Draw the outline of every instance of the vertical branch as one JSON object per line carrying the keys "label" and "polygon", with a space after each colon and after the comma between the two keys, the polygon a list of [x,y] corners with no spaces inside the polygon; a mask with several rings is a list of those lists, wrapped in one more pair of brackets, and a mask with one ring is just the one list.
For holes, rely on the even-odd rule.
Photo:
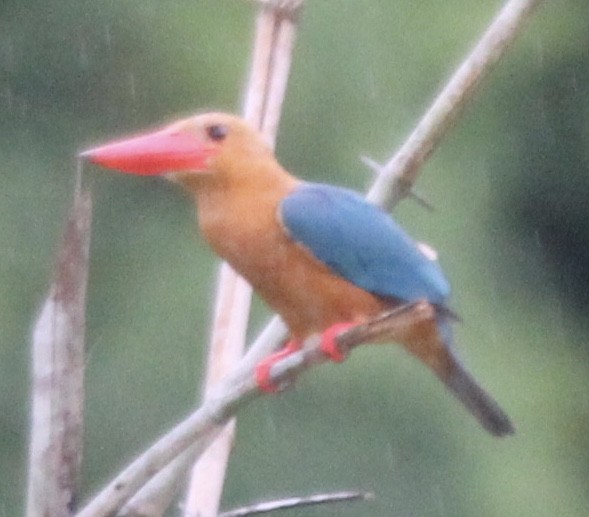
{"label": "vertical branch", "polygon": [[[255,41],[249,82],[242,111],[245,118],[262,132],[269,143],[274,146],[289,74],[296,32],[296,15],[301,5],[298,1],[294,8],[270,6],[262,7],[257,17]],[[218,513],[224,482],[226,469],[235,433],[235,419],[231,419],[213,443],[194,466],[190,480],[185,509],[185,516],[215,517]],[[233,338],[239,342],[239,354],[233,354],[230,361],[222,360],[213,347],[210,351],[207,381],[204,398],[210,397],[221,379],[233,370],[241,356],[245,345],[245,325],[248,313],[238,313],[233,317],[236,330],[221,328],[221,332],[235,332]],[[234,291],[227,296],[246,298],[242,293],[247,292],[248,308],[252,289],[226,264],[222,264],[226,285],[221,284],[219,296],[221,300],[227,291]],[[242,309],[228,306],[217,311],[217,318],[224,320],[232,317],[225,311]]]}
{"label": "vertical branch", "polygon": [[82,193],[80,189],[80,171],[78,171],[76,191],[73,206],[67,221],[50,290],[34,328],[32,348],[32,407],[28,481],[27,516],[34,517],[43,515],[64,516],[73,514],[76,505],[82,454],[84,395],[84,365],[85,309],[89,253],[91,214],[91,199],[89,193]]}
{"label": "vertical branch", "polygon": [[[251,287],[226,263],[221,263],[219,283],[212,336],[209,351],[203,397],[204,400],[212,396],[218,383],[232,370],[242,357],[245,346],[245,337],[251,299]],[[226,468],[235,434],[235,419],[231,419],[219,432],[219,435],[202,455],[199,461],[193,468],[186,505],[186,513],[193,515],[205,517],[216,517],[222,491]]]}
{"label": "vertical branch", "polygon": [[[244,118],[264,133],[268,142],[273,146],[275,140],[288,79],[296,32],[296,15],[303,2],[290,0],[283,6],[267,5],[261,8],[256,19],[255,39],[250,74],[242,111]],[[251,296],[251,287],[224,262],[220,267],[216,306],[213,318],[213,327],[207,360],[206,377],[203,388],[203,399],[211,398],[221,379],[234,369],[243,354]],[[186,514],[204,517],[217,515],[227,465],[235,433],[235,419],[223,426],[210,429],[209,435],[217,437],[202,455],[192,471],[185,507]],[[168,507],[177,490],[180,478],[184,475],[197,453],[202,453],[202,447],[192,448],[160,472],[123,507],[120,515],[159,515]]]}

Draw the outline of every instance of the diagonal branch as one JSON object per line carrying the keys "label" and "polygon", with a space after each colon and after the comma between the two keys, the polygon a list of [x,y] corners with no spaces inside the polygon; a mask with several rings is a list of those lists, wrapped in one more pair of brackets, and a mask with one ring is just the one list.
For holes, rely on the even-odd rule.
{"label": "diagonal branch", "polygon": [[[243,407],[263,395],[258,389],[254,373],[249,364],[240,366],[222,382],[216,396],[208,398],[199,409],[157,441],[119,474],[83,509],[78,513],[76,517],[99,517],[114,515],[127,499],[149,480],[153,475],[189,448],[196,448],[217,436],[221,428]],[[418,302],[414,304],[403,305],[384,314],[380,317],[348,330],[337,337],[337,343],[345,353],[364,343],[372,341],[377,336],[382,339],[391,338],[406,333],[408,328],[435,319],[435,310],[428,302]],[[323,363],[327,360],[320,347],[320,336],[314,335],[306,341],[302,350],[291,355],[271,367],[270,379],[273,384],[283,386],[292,383],[293,379],[313,366]]]}
{"label": "diagonal branch", "polygon": [[[288,5],[278,7],[270,5],[262,7],[257,17],[252,67],[243,110],[244,116],[249,122],[260,130],[273,148],[275,142],[288,80],[296,32],[296,16],[289,16],[295,12],[288,10]],[[219,433],[219,435],[193,468],[184,512],[186,516],[217,517],[219,509],[226,469],[235,434],[235,419],[231,419]],[[222,317],[239,317],[239,335],[235,337],[239,344],[229,360],[224,361],[223,368],[215,368],[215,360],[212,354],[209,359],[209,373],[213,367],[217,374],[213,376],[208,375],[205,396],[205,400],[214,395],[220,381],[231,372],[241,357],[245,344],[245,333],[249,311],[249,301],[251,297],[251,287],[224,263],[222,267],[229,287],[236,283],[234,297],[247,297],[248,301],[247,306],[239,307],[236,316],[230,307],[226,307],[227,312],[217,312]],[[221,284],[220,298],[226,295],[223,289],[226,285]],[[233,328],[229,325],[227,330],[233,332]]]}
{"label": "diagonal branch", "polygon": [[[509,0],[491,23],[472,51],[465,59],[440,93],[397,153],[383,166],[374,166],[378,174],[367,194],[367,199],[384,208],[392,209],[405,197],[411,195],[412,188],[425,162],[452,127],[453,123],[471,98],[487,73],[506,51],[510,44],[523,29],[525,23],[542,0]],[[277,348],[279,340],[267,339],[259,339],[249,352],[253,357],[264,357]],[[274,325],[278,324],[276,316],[272,321]]]}
{"label": "diagonal branch", "polygon": [[368,193],[367,198],[376,204],[392,209],[400,200],[409,195],[423,165],[450,129],[453,123],[471,99],[485,76],[504,54],[536,7],[540,4],[541,0],[509,0],[493,21],[471,52],[456,71],[402,146],[387,164],[377,170],[379,174]]}

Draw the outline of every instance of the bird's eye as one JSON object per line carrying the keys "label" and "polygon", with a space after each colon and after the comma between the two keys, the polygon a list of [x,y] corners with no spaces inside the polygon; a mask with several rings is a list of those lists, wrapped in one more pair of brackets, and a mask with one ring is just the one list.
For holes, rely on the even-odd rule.
{"label": "bird's eye", "polygon": [[220,141],[224,140],[228,133],[228,129],[225,125],[217,124],[206,127],[206,131],[209,138],[214,141]]}

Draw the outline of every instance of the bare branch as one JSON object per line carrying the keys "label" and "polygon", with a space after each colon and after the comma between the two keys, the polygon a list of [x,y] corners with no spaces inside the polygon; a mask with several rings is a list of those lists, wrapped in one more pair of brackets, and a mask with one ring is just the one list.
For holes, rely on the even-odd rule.
{"label": "bare branch", "polygon": [[[76,517],[101,517],[114,515],[124,502],[153,476],[181,453],[199,442],[207,441],[216,436],[224,424],[232,418],[238,410],[262,395],[257,386],[254,373],[249,364],[241,365],[222,382],[216,396],[208,398],[198,410],[161,438],[127,467],[114,479],[82,510],[78,513]],[[407,334],[408,328],[433,320],[435,316],[435,310],[428,302],[419,302],[396,308],[369,322],[352,328],[338,336],[337,341],[342,350],[349,351],[365,342],[370,342],[377,338],[394,340],[400,335]],[[320,336],[314,335],[305,342],[302,350],[291,355],[273,365],[270,371],[270,379],[273,384],[284,386],[290,384],[298,375],[312,366],[327,361],[320,348]]]}
{"label": "bare branch", "polygon": [[[210,445],[216,436],[222,432],[223,426],[213,426],[207,431],[198,440],[175,458],[166,468],[159,472],[135,494],[117,515],[124,517],[143,517],[161,515],[164,507],[162,502],[172,500],[177,491],[179,479],[188,471],[194,462]],[[241,362],[239,367],[244,370],[253,369],[258,362],[275,348],[275,344],[281,340],[286,334],[286,327],[277,316],[262,332]]]}
{"label": "bare branch", "polygon": [[75,509],[82,456],[84,396],[84,368],[85,314],[91,218],[91,199],[89,193],[80,192],[79,173],[73,206],[66,225],[49,295],[42,308],[33,332],[32,355],[32,414],[30,445],[27,516],[32,517],[43,515],[71,515]]}
{"label": "bare branch", "polygon": [[[121,510],[116,513],[117,517],[158,517],[164,514],[165,509],[177,494],[179,481],[190,469],[197,458],[206,451],[223,427],[218,425],[212,432],[203,434],[202,438],[188,447],[164,468],[149,480]],[[168,505],[164,507],[163,502],[167,501]]]}
{"label": "bare branch", "polygon": [[218,517],[244,517],[252,515],[267,513],[275,511],[306,506],[317,506],[317,505],[370,500],[374,498],[374,494],[370,493],[353,491],[340,492],[325,494],[318,494],[305,497],[295,497],[260,503],[253,505],[236,509],[221,513]]}
{"label": "bare branch", "polygon": [[[263,132],[270,143],[274,146],[289,72],[296,31],[294,14],[287,2],[279,5],[268,5],[261,9],[256,21],[256,33],[250,77],[243,108],[244,117]],[[251,287],[225,263],[220,267],[220,278],[204,390],[204,399],[210,396],[220,381],[233,369],[243,354],[245,334],[251,297]],[[216,429],[217,438],[194,467],[191,478],[185,507],[187,513],[205,517],[217,515],[225,472],[235,433],[235,422],[231,421],[222,429]],[[169,505],[179,486],[179,479],[185,475],[190,463],[196,457],[195,448],[192,453],[182,455],[182,460],[175,461],[158,474],[127,503],[122,511],[123,515],[160,515]],[[297,1],[296,12],[302,5],[303,1]]]}
{"label": "bare branch", "polygon": [[367,195],[370,201],[390,209],[394,207],[400,200],[409,195],[423,165],[449,130],[452,124],[471,98],[484,77],[501,57],[515,38],[521,31],[525,22],[541,0],[509,0],[497,16],[474,48],[454,74],[403,145],[387,164],[383,166]]}
{"label": "bare branch", "polygon": [[[257,18],[256,39],[253,54],[252,67],[243,110],[245,118],[262,132],[272,147],[274,147],[290,70],[291,60],[296,33],[295,18],[285,16],[285,6],[270,5],[261,9]],[[235,434],[235,421],[233,418],[220,432],[214,442],[200,458],[193,469],[188,491],[185,508],[185,515],[197,515],[201,517],[216,517],[218,513],[227,465]],[[243,352],[251,291],[250,286],[234,272],[227,273],[227,285],[221,284],[219,299],[232,294],[225,294],[234,282],[244,283],[239,290],[233,291],[233,297],[247,297],[249,303],[240,307],[238,314],[238,331],[234,338],[239,343],[231,357],[231,361],[225,361],[223,367],[215,366],[215,355],[212,351],[209,361],[209,372],[205,394],[205,400],[210,397],[220,381],[234,368]],[[218,312],[220,319],[231,317],[230,307],[226,307],[226,312]],[[210,376],[211,368],[216,369],[216,375]],[[214,334],[219,326],[215,325]],[[223,268],[231,269],[224,264]]]}
{"label": "bare branch", "polygon": [[[409,195],[419,199],[423,205],[430,209],[431,204],[419,195],[411,191],[422,166],[449,129],[488,71],[507,49],[509,45],[522,30],[524,23],[541,0],[509,0],[486,31],[473,50],[466,58],[439,95],[398,152],[384,166],[380,166],[372,159],[364,157],[363,161],[377,173],[375,180],[367,194],[367,199],[385,208],[393,208],[400,200]],[[278,342],[259,340],[250,349],[251,355],[262,356],[276,348]]]}
{"label": "bare branch", "polygon": [[[203,400],[211,396],[221,380],[233,370],[243,354],[251,297],[251,286],[235,273],[228,264],[223,263],[220,268],[220,279],[217,297],[217,307],[215,312],[213,330],[209,352]],[[197,508],[195,514],[204,517],[216,517],[222,490],[226,467],[233,443],[235,432],[235,421],[231,420],[220,430],[216,439],[207,449],[193,469],[186,504],[187,508]],[[179,470],[178,474],[183,475],[185,471]],[[169,475],[170,482],[175,478]]]}

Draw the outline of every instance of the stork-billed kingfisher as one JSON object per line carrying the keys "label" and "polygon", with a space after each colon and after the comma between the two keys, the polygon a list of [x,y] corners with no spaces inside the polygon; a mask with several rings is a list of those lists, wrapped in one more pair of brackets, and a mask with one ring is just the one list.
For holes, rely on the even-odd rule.
{"label": "stork-billed kingfisher", "polygon": [[508,416],[466,370],[455,354],[452,333],[453,313],[448,306],[450,286],[437,261],[423,251],[389,215],[351,190],[334,186],[300,181],[282,167],[260,134],[238,117],[221,113],[205,113],[178,121],[158,130],[110,143],[84,152],[81,156],[105,167],[136,175],[160,175],[181,185],[196,202],[200,230],[215,252],[229,263],[285,321],[290,332],[290,341],[285,350],[266,359],[256,368],[260,389],[271,391],[275,388],[269,380],[269,366],[314,334],[322,334],[322,349],[334,359],[340,359],[333,331],[367,321],[396,306],[421,301],[431,304],[437,316],[432,321],[416,323],[412,331],[400,338],[400,344],[426,364],[492,435],[501,436],[513,434],[514,428]]}

